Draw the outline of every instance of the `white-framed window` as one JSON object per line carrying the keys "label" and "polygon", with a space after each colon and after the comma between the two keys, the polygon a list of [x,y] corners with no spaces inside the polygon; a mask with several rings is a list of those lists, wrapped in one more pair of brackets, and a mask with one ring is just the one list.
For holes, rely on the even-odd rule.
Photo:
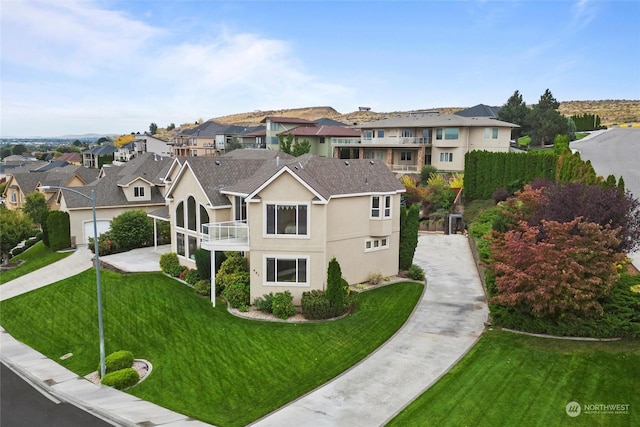
{"label": "white-framed window", "polygon": [[402,151],[400,154],[400,160],[403,161],[411,161],[412,159],[412,152],[410,151]]}
{"label": "white-framed window", "polygon": [[459,139],[459,128],[439,128],[437,129],[436,130],[436,140],[442,140],[443,138],[446,140],[455,140]]}
{"label": "white-framed window", "polygon": [[137,186],[135,187],[134,188],[134,197],[139,198],[141,198],[145,196],[144,186]]}
{"label": "white-framed window", "polygon": [[441,152],[440,155],[440,162],[453,162],[453,153],[451,152]]}
{"label": "white-framed window", "polygon": [[401,136],[405,138],[409,137],[413,137],[413,130],[411,129],[402,129],[401,134]]}
{"label": "white-framed window", "polygon": [[270,139],[270,143],[274,145],[275,145],[279,144],[279,140],[277,136],[272,136]]}
{"label": "white-framed window", "polygon": [[377,138],[384,138],[384,130],[377,130]]}
{"label": "white-framed window", "polygon": [[309,236],[309,210],[307,204],[298,204],[278,203],[276,204],[266,204],[265,225],[266,231],[266,235],[281,236]]}
{"label": "white-framed window", "polygon": [[370,238],[365,240],[365,252],[375,251],[379,250],[388,249],[389,247],[389,237],[383,237],[381,238]]}
{"label": "white-framed window", "polygon": [[12,203],[17,203],[17,196],[15,192],[12,192],[10,195],[10,199]]}
{"label": "white-framed window", "polygon": [[494,128],[484,128],[484,139],[498,139],[498,128],[496,127],[492,127]]}
{"label": "white-framed window", "polygon": [[391,196],[371,196],[371,219],[391,218]]}
{"label": "white-framed window", "polygon": [[363,133],[363,139],[366,140],[371,140],[373,137],[373,130],[364,130]]}
{"label": "white-framed window", "polygon": [[270,129],[272,131],[277,131],[279,128],[279,123],[275,122],[270,122],[269,130]]}
{"label": "white-framed window", "polygon": [[192,150],[192,155],[195,157],[199,156],[198,155],[198,150]]}
{"label": "white-framed window", "polygon": [[264,255],[264,262],[265,279],[266,285],[283,285],[287,286],[296,285],[309,286],[308,278],[310,277],[309,272],[309,256],[298,257],[285,255]]}
{"label": "white-framed window", "polygon": [[177,254],[181,256],[185,256],[185,235],[182,233],[176,233],[176,248]]}

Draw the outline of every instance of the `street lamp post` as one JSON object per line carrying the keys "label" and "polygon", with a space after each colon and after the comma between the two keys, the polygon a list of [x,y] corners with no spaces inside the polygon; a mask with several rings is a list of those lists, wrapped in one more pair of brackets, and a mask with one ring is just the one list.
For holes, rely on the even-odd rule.
{"label": "street lamp post", "polygon": [[106,369],[105,358],[105,352],[104,335],[102,311],[102,295],[101,288],[100,267],[98,241],[97,223],[96,216],[96,204],[95,189],[91,189],[91,195],[90,197],[76,190],[67,187],[51,186],[41,186],[40,188],[45,190],[50,189],[66,190],[79,195],[87,199],[91,200],[92,204],[93,225],[94,243],[94,258],[96,274],[97,300],[99,337],[100,357],[100,370],[101,378],[104,377]]}

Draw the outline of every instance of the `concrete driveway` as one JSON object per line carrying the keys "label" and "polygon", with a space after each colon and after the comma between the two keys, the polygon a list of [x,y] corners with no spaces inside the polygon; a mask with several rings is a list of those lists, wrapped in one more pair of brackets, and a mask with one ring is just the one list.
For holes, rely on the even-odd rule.
{"label": "concrete driveway", "polygon": [[418,305],[403,328],[373,354],[335,379],[253,424],[255,426],[323,426],[366,427],[383,425],[440,378],[471,348],[483,332],[488,313],[485,295],[470,250],[467,238],[461,235],[421,235],[413,262],[427,272],[427,286]]}

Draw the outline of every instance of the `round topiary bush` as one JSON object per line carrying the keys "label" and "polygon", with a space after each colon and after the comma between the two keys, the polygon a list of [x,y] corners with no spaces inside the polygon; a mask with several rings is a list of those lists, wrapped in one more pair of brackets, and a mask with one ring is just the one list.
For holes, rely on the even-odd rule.
{"label": "round topiary bush", "polygon": [[196,294],[203,296],[210,296],[211,292],[211,284],[210,280],[205,279],[201,279],[196,282],[194,286],[194,290]]}
{"label": "round topiary bush", "polygon": [[[134,361],[134,357],[131,351],[120,350],[112,353],[108,355],[105,359],[105,369],[106,373],[108,373],[132,367]],[[100,367],[98,370],[100,371]]]}
{"label": "round topiary bush", "polygon": [[108,386],[113,387],[119,390],[123,390],[132,386],[136,385],[140,379],[138,372],[132,368],[127,368],[108,373],[101,379],[101,384]]}
{"label": "round topiary bush", "polygon": [[273,300],[272,313],[277,317],[284,320],[294,315],[296,311],[293,303],[293,299],[292,295],[289,291],[285,291],[274,294]]}
{"label": "round topiary bush", "polygon": [[161,255],[159,263],[163,273],[170,274],[181,266],[180,265],[179,260],[177,254],[174,252],[170,252]]}

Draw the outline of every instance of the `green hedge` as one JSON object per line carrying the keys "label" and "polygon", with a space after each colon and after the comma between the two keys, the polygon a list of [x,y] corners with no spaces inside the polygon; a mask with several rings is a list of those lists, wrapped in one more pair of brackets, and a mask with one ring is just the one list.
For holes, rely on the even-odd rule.
{"label": "green hedge", "polygon": [[47,225],[49,244],[49,248],[54,252],[59,250],[68,248],[71,246],[70,233],[70,221],[68,213],[60,211],[51,211],[47,218]]}
{"label": "green hedge", "polygon": [[292,294],[288,291],[276,293],[273,297],[272,306],[272,311],[275,316],[281,319],[287,319],[295,314],[296,311],[293,303],[293,299]]}
{"label": "green hedge", "polygon": [[523,153],[514,153],[479,151],[472,151],[465,154],[464,189],[465,202],[469,202],[478,199],[489,199],[497,188],[504,188],[513,192],[519,186],[529,183],[538,178],[543,178],[551,180],[555,180],[557,156],[552,153],[541,152]]}
{"label": "green hedge", "polygon": [[131,387],[137,384],[140,379],[139,375],[135,369],[131,368],[124,369],[118,370],[105,375],[101,382],[104,385],[116,388],[116,389],[121,390]]}

